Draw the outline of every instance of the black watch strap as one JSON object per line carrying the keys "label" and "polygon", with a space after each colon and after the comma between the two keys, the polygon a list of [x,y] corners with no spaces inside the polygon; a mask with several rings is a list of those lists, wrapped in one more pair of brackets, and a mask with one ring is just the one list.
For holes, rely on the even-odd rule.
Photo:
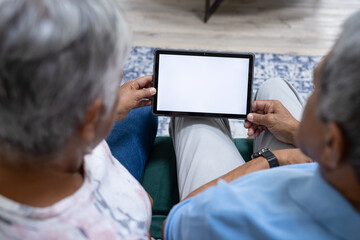
{"label": "black watch strap", "polygon": [[270,168],[277,167],[279,166],[279,163],[275,155],[269,150],[268,150],[264,152],[260,155],[263,156],[268,161]]}
{"label": "black watch strap", "polygon": [[279,166],[279,163],[276,157],[268,148],[263,148],[265,149],[262,149],[258,152],[254,153],[252,156],[252,158],[260,157],[261,156],[265,158],[268,162],[270,167],[271,168]]}

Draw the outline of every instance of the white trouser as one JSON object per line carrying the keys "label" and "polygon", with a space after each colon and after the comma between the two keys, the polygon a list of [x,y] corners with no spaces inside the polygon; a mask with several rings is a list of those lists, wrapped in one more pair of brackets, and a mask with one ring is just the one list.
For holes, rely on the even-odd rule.
{"label": "white trouser", "polygon": [[[203,185],[227,173],[237,167],[245,163],[242,157],[238,151],[232,139],[229,123],[227,119],[186,117],[184,118],[173,118],[171,121],[171,135],[173,140],[177,161],[177,171],[179,190],[181,200],[194,190]],[[285,81],[278,78],[270,79],[260,86],[254,100],[279,100],[297,120],[300,120],[302,112],[302,103],[300,98],[294,89]],[[292,148],[293,146],[280,142],[276,139],[268,132],[263,132],[254,142],[254,149],[255,151],[264,147],[268,147],[273,150],[287,148]]]}

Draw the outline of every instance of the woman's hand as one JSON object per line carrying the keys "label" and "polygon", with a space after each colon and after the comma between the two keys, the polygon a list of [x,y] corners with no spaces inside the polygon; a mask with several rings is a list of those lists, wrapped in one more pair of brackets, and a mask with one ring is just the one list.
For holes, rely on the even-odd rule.
{"label": "woman's hand", "polygon": [[146,106],[150,106],[152,103],[151,97],[156,94],[156,90],[153,86],[153,81],[152,83],[153,75],[149,75],[142,77],[126,82],[120,87],[118,92],[119,96],[119,102],[117,110],[117,115],[115,121],[122,121],[132,109]]}
{"label": "woman's hand", "polygon": [[248,114],[247,119],[244,125],[248,130],[248,135],[258,137],[263,130],[269,130],[279,141],[290,144],[296,146],[295,141],[295,137],[299,123],[291,114],[281,103],[280,101],[272,100],[259,100],[252,103],[252,113]]}

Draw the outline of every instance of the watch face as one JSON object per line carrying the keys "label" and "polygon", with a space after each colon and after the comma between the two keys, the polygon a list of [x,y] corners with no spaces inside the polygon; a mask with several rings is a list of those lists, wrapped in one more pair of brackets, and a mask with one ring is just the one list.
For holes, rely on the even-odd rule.
{"label": "watch face", "polygon": [[271,151],[268,150],[262,153],[263,158],[264,156],[269,162],[270,157],[271,159],[273,155],[274,156],[271,152]]}
{"label": "watch face", "polygon": [[260,155],[265,152],[269,150],[269,148],[264,148],[259,151],[259,155]]}
{"label": "watch face", "polygon": [[262,156],[263,153],[270,150],[268,149],[270,148],[263,148],[257,152],[253,153],[251,157],[252,159]]}

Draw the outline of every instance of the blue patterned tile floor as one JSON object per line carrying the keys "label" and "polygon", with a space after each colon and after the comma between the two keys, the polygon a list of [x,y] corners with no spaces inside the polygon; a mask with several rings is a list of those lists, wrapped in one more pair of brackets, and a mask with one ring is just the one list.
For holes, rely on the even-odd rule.
{"label": "blue patterned tile floor", "polygon": [[[255,53],[253,92],[254,94],[257,88],[265,81],[270,78],[279,77],[285,79],[291,83],[305,101],[313,89],[312,78],[313,80],[313,70],[318,62],[320,61],[321,57],[290,55],[263,53]],[[126,81],[146,75],[152,74],[153,70],[153,54],[154,48],[144,47],[133,47],[129,58],[124,70],[124,81]],[[247,137],[246,131],[241,120],[235,120],[231,119],[230,122],[233,137]],[[167,136],[169,135],[168,131],[169,117],[159,117],[158,136]]]}

